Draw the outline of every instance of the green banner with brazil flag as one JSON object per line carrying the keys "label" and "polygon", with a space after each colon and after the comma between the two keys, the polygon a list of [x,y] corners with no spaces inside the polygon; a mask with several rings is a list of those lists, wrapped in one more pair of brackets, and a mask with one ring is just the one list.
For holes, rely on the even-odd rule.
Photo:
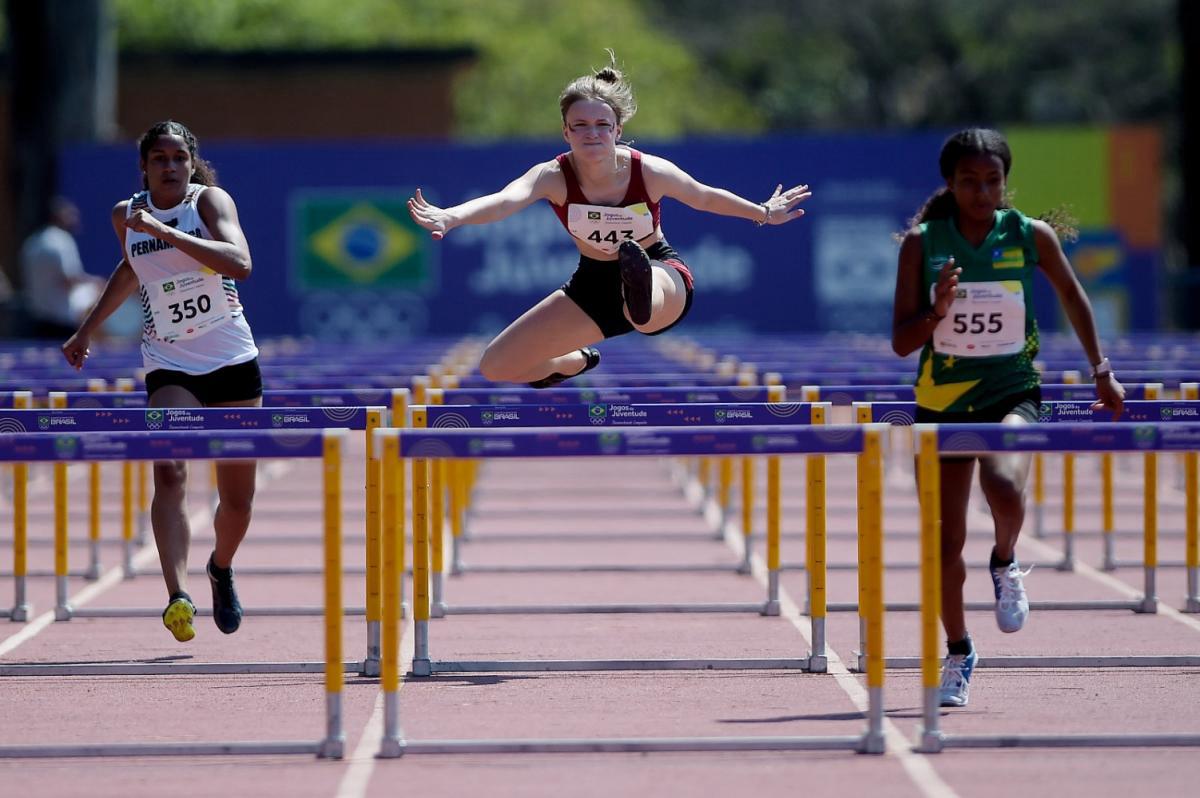
{"label": "green banner with brazil flag", "polygon": [[342,189],[335,191],[304,191],[291,197],[291,270],[293,286],[307,290],[371,290],[425,293],[435,288],[435,276],[429,235],[411,220],[405,204],[409,194],[403,191],[358,191]]}

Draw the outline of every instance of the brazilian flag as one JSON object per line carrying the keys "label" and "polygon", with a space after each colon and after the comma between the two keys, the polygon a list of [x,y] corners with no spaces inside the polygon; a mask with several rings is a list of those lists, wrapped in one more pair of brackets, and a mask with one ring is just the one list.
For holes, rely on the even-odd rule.
{"label": "brazilian flag", "polygon": [[407,193],[339,192],[307,192],[292,199],[292,272],[298,286],[307,289],[363,289],[425,292],[433,288],[430,239],[427,232],[412,222],[407,210]]}

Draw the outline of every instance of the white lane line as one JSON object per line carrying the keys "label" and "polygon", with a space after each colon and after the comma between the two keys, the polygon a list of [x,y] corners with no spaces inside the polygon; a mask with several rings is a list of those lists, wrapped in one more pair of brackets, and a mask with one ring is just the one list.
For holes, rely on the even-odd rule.
{"label": "white lane line", "polygon": [[[913,744],[891,720],[885,717],[882,722],[885,739],[885,755],[897,760],[920,793],[928,798],[959,798],[958,794],[938,775],[929,757],[912,751]],[[848,696],[856,708],[866,716],[869,705],[868,694],[854,675],[850,673],[836,652],[827,645],[827,665],[829,673]],[[799,607],[781,585],[779,592],[781,615],[789,621],[810,647],[812,642],[808,620],[801,614]],[[765,591],[768,584],[768,570],[765,562],[756,552],[751,559],[752,575]],[[725,540],[739,555],[743,555],[743,534],[732,522],[725,526]],[[705,514],[711,519],[714,514]]]}
{"label": "white lane line", "polygon": [[[1075,572],[1130,599],[1140,599],[1143,595],[1143,591],[1130,585],[1111,575],[1100,571],[1084,562],[1076,560]],[[1195,631],[1200,632],[1200,619],[1181,612],[1170,606],[1160,598],[1157,607],[1157,614],[1179,623]],[[1062,551],[1032,536],[1021,538],[1020,546],[1038,549],[1038,558],[1044,558],[1048,561],[1062,557]]]}
{"label": "white lane line", "polygon": [[[101,578],[71,596],[69,601],[72,607],[82,607],[112,587],[124,581],[123,566],[114,566],[104,573]],[[17,633],[0,642],[0,656],[6,655],[38,634],[54,622],[54,611],[51,610],[36,617]],[[134,569],[143,567],[156,558],[157,552],[153,544],[147,544],[137,551],[133,558]]]}
{"label": "white lane line", "polygon": [[[377,760],[375,754],[378,749],[383,733],[384,721],[383,717],[384,695],[381,689],[375,700],[372,713],[365,726],[357,746],[347,761],[349,765],[338,786],[335,798],[363,798],[366,794]],[[412,612],[402,628],[400,673],[403,674],[411,670],[414,651],[414,640]]]}

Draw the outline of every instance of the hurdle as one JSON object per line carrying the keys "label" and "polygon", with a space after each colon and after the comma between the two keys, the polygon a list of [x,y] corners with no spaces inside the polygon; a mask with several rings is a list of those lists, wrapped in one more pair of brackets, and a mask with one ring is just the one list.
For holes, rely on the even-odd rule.
{"label": "hurdle", "polygon": [[[360,407],[392,407],[393,418],[405,419],[410,393],[408,388],[389,389],[270,389],[263,392],[264,408],[286,409],[299,412],[316,408],[326,409]],[[97,393],[81,392],[65,392],[67,407],[73,409],[146,408],[146,395],[118,391]],[[137,501],[139,521],[137,543],[144,543],[147,524],[146,463],[140,462],[135,464],[139,472]],[[318,567],[294,566],[290,568],[243,566],[238,569],[239,574],[312,575],[321,573]],[[288,545],[308,540],[287,536],[275,536],[268,543]],[[365,534],[354,533],[345,535],[347,542],[365,541]],[[362,566],[346,568],[347,574],[366,574]],[[188,569],[191,575],[204,575],[203,567]],[[407,421],[393,421],[403,426]]]}
{"label": "hurdle", "polygon": [[[22,758],[260,754],[312,754],[325,758],[342,758],[345,744],[342,717],[342,694],[344,683],[342,656],[341,498],[342,458],[349,432],[342,429],[326,429],[302,434],[289,430],[245,430],[214,432],[135,432],[67,434],[57,433],[17,433],[0,438],[0,461],[20,463],[39,462],[55,463],[177,459],[198,460],[292,458],[321,458],[323,475],[324,577],[324,660],[319,669],[324,673],[325,700],[324,737],[318,741],[230,741],[179,743],[158,742],[56,745],[0,745],[0,758]],[[24,675],[23,666],[5,666],[0,675]],[[197,672],[171,669],[173,673]],[[231,672],[249,673],[254,670],[239,670]]]}
{"label": "hurdle", "polygon": [[[611,660],[561,663],[518,661],[475,663],[431,663],[427,654],[419,653],[428,649],[428,626],[417,614],[416,637],[418,655],[414,660],[414,675],[425,676],[442,669],[451,672],[493,672],[497,670],[582,670],[677,669],[748,667],[791,668],[820,671],[825,667],[823,616],[810,617],[814,628],[813,640],[820,644],[803,659],[678,660],[632,661]],[[778,460],[778,453],[768,450],[762,440],[746,444],[736,435],[767,429],[792,446],[809,446],[808,454],[827,454],[813,441],[821,441],[834,452],[862,454],[859,447],[849,450],[833,448],[835,444],[845,447],[861,443],[859,436],[846,437],[846,427],[772,427],[698,427],[699,444],[690,441],[688,429],[657,427],[629,429],[624,434],[634,441],[634,450],[648,455],[655,452],[638,450],[641,441],[661,442],[660,430],[670,431],[666,445],[690,447],[717,453],[735,448]],[[432,470],[422,459],[413,454],[413,550],[414,602],[430,601],[430,537],[437,534],[436,527],[431,530],[427,522],[433,514],[429,494]],[[680,612],[682,607],[699,607],[702,612],[718,611],[707,605],[640,605],[556,605],[531,607],[526,614],[553,614],[583,612]],[[768,571],[778,572],[779,558],[777,541],[779,529],[779,468],[769,465],[768,501],[777,507],[768,513]],[[514,430],[508,433],[520,437],[526,450],[537,452],[538,441],[566,441],[559,456],[567,454],[583,433],[573,427],[558,431]],[[715,605],[722,611],[750,611],[764,615],[778,614],[778,579],[768,578],[769,589],[767,603]],[[472,446],[509,445],[502,430],[458,430],[452,432],[480,436]],[[514,614],[514,607],[466,607],[460,614]],[[874,440],[884,427],[853,427]],[[614,432],[602,440],[606,448],[621,438]],[[878,454],[879,446],[872,446],[863,457]],[[707,430],[725,430],[725,434],[708,435]],[[673,452],[665,449],[659,456],[673,456]],[[878,479],[883,473],[877,469],[871,472]],[[524,606],[515,610],[526,613]]]}
{"label": "hurdle", "polygon": [[[437,662],[430,657],[428,628],[431,615],[429,536],[429,461],[474,458],[617,456],[709,456],[733,452],[774,457],[793,454],[852,454],[875,463],[867,468],[868,478],[878,483],[883,472],[878,462],[883,426],[804,427],[774,426],[670,428],[650,427],[617,429],[503,430],[448,429],[434,430],[378,430],[387,473],[400,458],[413,460],[413,595],[414,645],[413,676],[432,676],[436,673],[550,671],[806,668],[806,660],[522,660],[475,662]],[[850,750],[880,754],[884,750],[882,693],[884,674],[883,640],[882,508],[870,512],[873,523],[864,528],[868,630],[868,726],[862,735],[841,737],[710,738],[559,740],[471,740],[407,741],[400,731],[398,681],[398,632],[386,632],[383,653],[384,727],[378,756],[382,758],[419,753],[457,753],[772,750]],[[393,588],[398,572],[385,576],[385,616],[398,631],[398,594]],[[882,488],[877,484],[867,497],[881,503]],[[778,481],[768,500],[778,506]],[[396,570],[400,557],[384,558]],[[768,515],[777,527],[779,517],[776,511]]]}
{"label": "hurdle", "polygon": [[[812,408],[801,403],[777,403],[693,404],[662,404],[514,405],[413,406],[413,428],[464,429],[601,427],[657,427],[710,425],[735,426],[774,424],[810,425],[809,414],[817,414],[822,420],[827,407]],[[772,616],[779,613],[779,529],[777,521],[767,535],[768,548],[775,553],[765,603],[624,604],[620,605],[475,606],[447,605],[443,598],[443,509],[446,465],[431,463],[432,595],[434,618],[452,614],[526,614],[670,612],[754,612]],[[742,558],[737,564],[696,567],[682,563],[668,569],[658,566],[644,568],[635,563],[581,567],[544,566],[536,572],[558,570],[576,572],[696,571],[700,570],[749,573],[752,527],[749,514],[753,506],[754,487],[752,478],[743,479],[744,520],[740,531]],[[768,491],[779,488],[779,462],[767,457]],[[529,573],[530,569],[518,566],[482,570],[500,573]],[[458,493],[450,491],[452,518],[461,516]],[[719,528],[723,540],[726,531],[723,522]],[[752,467],[744,466],[744,473],[753,474]],[[605,539],[614,539],[617,534],[604,534]],[[754,459],[746,454],[743,461]]]}
{"label": "hurdle", "polygon": [[[1200,424],[1152,425],[1117,424],[1109,425],[1065,423],[1029,430],[1001,424],[942,425],[916,425],[921,502],[921,668],[923,693],[922,723],[918,730],[917,751],[934,754],[948,748],[1200,746],[1200,734],[1147,734],[1127,733],[1060,735],[1031,734],[977,735],[948,735],[940,730],[939,704],[938,629],[941,578],[939,453],[974,454],[1021,452],[1133,451],[1148,454],[1160,451],[1194,452],[1200,448]],[[1194,657],[1178,665],[1194,667],[1200,663],[1200,657]],[[977,668],[985,666],[985,658],[980,658]]]}
{"label": "hurdle", "polygon": [[[369,464],[373,440],[370,432],[382,426],[385,407],[297,408],[282,412],[274,408],[245,407],[241,408],[166,408],[97,410],[91,409],[34,411],[30,410],[0,410],[0,425],[12,430],[61,429],[66,427],[81,435],[131,429],[202,432],[273,428],[293,432],[324,429],[336,424],[365,431]],[[380,483],[374,471],[368,467],[365,487],[367,606],[343,608],[346,615],[365,615],[367,620],[367,654],[361,662],[348,662],[344,665],[370,676],[378,675],[380,610],[379,575],[379,530]],[[54,500],[56,621],[68,621],[75,617],[106,618],[157,617],[161,611],[155,607],[107,608],[76,608],[71,605],[68,578],[68,545],[66,461],[55,462]],[[87,673],[175,673],[187,668],[199,668],[208,673],[218,666],[117,664],[89,666],[31,666],[22,672],[29,675],[44,669],[45,675],[65,675],[76,667]],[[323,615],[324,607],[245,607],[244,615],[284,617]],[[123,499],[125,577],[132,578],[131,495],[126,489]],[[22,553],[27,540],[27,519],[24,510],[14,514],[14,539],[22,538]],[[271,672],[305,672],[314,666],[304,663],[276,663]],[[217,672],[228,672],[239,665],[222,665]],[[24,591],[23,578],[19,583],[18,606]],[[210,615],[212,610],[198,608],[197,615]],[[27,432],[36,435],[53,435],[49,432]]]}
{"label": "hurdle", "polygon": [[[414,405],[413,426],[419,428],[497,428],[590,426],[595,427],[697,424],[716,423],[733,425],[782,423],[805,410],[797,403],[786,403],[781,400],[765,404],[743,403],[717,404],[710,403],[682,404],[665,403],[629,404],[618,402],[565,405]],[[741,532],[745,538],[743,561],[733,565],[666,564],[650,566],[636,563],[530,567],[522,566],[466,566],[461,559],[461,542],[465,537],[463,518],[467,494],[456,462],[448,464],[453,552],[450,573],[479,572],[489,573],[655,571],[689,572],[734,570],[748,574],[752,526],[748,517],[744,517]],[[743,482],[743,508],[752,510],[753,480],[746,478]],[[717,539],[723,539],[727,517],[723,508],[718,508]],[[435,567],[435,605],[440,603],[441,587]],[[722,462],[732,474],[732,457],[720,457]],[[442,395],[434,390],[430,398],[437,402]],[[434,494],[440,495],[435,473]],[[752,475],[752,467],[746,465],[746,471]],[[612,540],[613,534],[605,534],[605,539]],[[730,483],[724,482],[726,495]]]}
{"label": "hurdle", "polygon": [[[1031,609],[1046,610],[1095,610],[1127,609],[1140,613],[1155,613],[1157,604],[1157,569],[1162,565],[1158,560],[1158,515],[1157,456],[1155,452],[1144,452],[1143,523],[1143,551],[1144,591],[1142,599],[1131,601],[1035,601],[1030,603]],[[1133,400],[1125,403],[1126,410],[1121,420],[1113,422],[1109,412],[1091,410],[1089,401],[1061,401],[1043,402],[1039,414],[1041,422],[1056,426],[1084,421],[1101,427],[1158,424],[1186,424],[1200,417],[1200,403],[1176,400]],[[904,402],[855,403],[860,420],[911,426],[915,417],[915,405]],[[1103,536],[1106,562],[1111,562],[1111,508],[1113,504],[1111,470],[1102,482],[1102,505],[1108,508]],[[1194,512],[1188,511],[1185,521],[1186,555],[1184,565],[1200,558],[1200,550]],[[1185,506],[1189,508],[1194,500],[1196,479],[1191,479],[1185,495]],[[1190,579],[1184,605],[1193,606],[1195,579]],[[913,611],[918,608],[915,603],[889,605],[888,610]],[[991,605],[969,601],[967,610],[989,610]],[[1064,547],[1073,546],[1074,531],[1064,533]],[[1074,560],[1073,548],[1067,548],[1064,559]],[[1195,459],[1184,453],[1185,465]],[[853,608],[840,604],[836,609],[843,611]],[[1074,491],[1064,489],[1073,502]],[[1154,385],[1148,385],[1147,393],[1153,394]]]}

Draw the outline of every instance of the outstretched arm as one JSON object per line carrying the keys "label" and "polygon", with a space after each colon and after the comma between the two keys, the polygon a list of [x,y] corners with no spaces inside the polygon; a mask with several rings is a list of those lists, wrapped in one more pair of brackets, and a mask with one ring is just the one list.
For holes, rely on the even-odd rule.
{"label": "outstretched arm", "polygon": [[807,185],[799,185],[785,191],[780,183],[769,199],[760,203],[747,200],[727,190],[706,185],[697,181],[669,160],[643,154],[644,172],[647,188],[652,196],[669,196],[695,209],[726,216],[748,219],[759,224],[783,224],[804,215],[804,210],[796,206],[811,196]]}
{"label": "outstretched arm", "polygon": [[428,202],[419,188],[407,203],[410,214],[416,223],[430,232],[435,240],[441,240],[453,228],[469,224],[484,224],[501,220],[510,216],[539,199],[548,198],[557,175],[555,162],[539,163],[497,192],[473,199],[449,208],[441,208]]}
{"label": "outstretched arm", "polygon": [[126,260],[122,259],[108,280],[101,294],[78,328],[77,332],[63,344],[62,349],[67,362],[77,370],[82,368],[89,354],[90,340],[93,333],[138,288],[138,280],[132,269]]}
{"label": "outstretched arm", "polygon": [[[1040,266],[1058,295],[1061,304],[1091,364],[1095,367],[1104,359],[1095,325],[1093,312],[1089,301],[1062,249],[1058,237],[1048,223],[1035,219],[1032,223]],[[1097,402],[1093,404],[1093,409],[1108,409],[1113,411],[1115,419],[1123,410],[1124,390],[1111,372],[1096,378]]]}

